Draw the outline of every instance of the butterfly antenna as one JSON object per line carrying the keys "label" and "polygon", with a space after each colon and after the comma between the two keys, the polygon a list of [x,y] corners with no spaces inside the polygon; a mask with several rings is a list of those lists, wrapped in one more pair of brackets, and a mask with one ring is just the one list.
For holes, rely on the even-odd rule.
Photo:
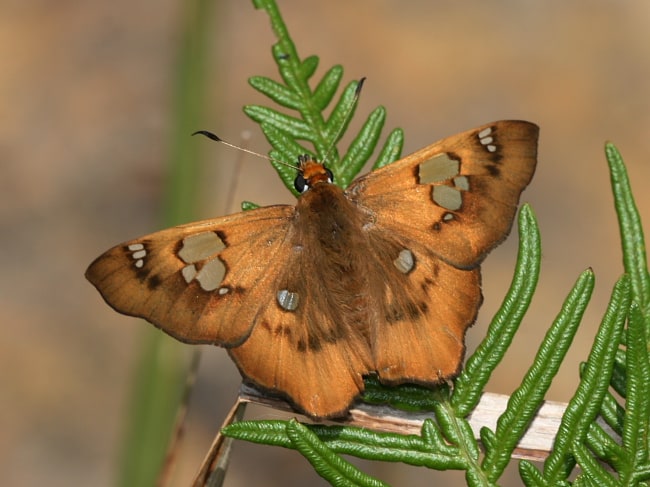
{"label": "butterfly antenna", "polygon": [[270,157],[265,155],[234,144],[228,142],[222,139],[215,134],[211,132],[204,130],[200,130],[193,133],[192,132],[192,136],[197,135],[202,135],[212,140],[233,148],[247,153],[282,165],[289,167],[297,171],[301,170],[297,166],[288,163],[281,160]]}
{"label": "butterfly antenna", "polygon": [[343,121],[332,143],[326,152],[321,162],[324,164],[333,150],[337,142],[340,138],[346,126],[357,103],[360,96],[361,90],[366,79],[365,77],[362,77],[357,84],[353,97],[352,101],[347,110],[344,117],[343,116]]}

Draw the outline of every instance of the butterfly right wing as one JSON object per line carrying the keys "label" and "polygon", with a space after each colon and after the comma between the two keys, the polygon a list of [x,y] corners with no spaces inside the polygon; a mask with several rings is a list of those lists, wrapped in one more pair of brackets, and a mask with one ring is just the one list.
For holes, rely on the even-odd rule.
{"label": "butterfly right wing", "polygon": [[441,258],[455,267],[469,269],[476,267],[490,251],[506,237],[511,227],[521,193],[529,183],[535,171],[539,128],[532,123],[521,121],[498,121],[446,138],[354,181],[346,191],[353,200],[373,213],[377,226],[415,241],[426,242]]}
{"label": "butterfly right wing", "polygon": [[460,368],[465,351],[464,338],[466,330],[473,323],[481,301],[479,264],[491,249],[504,239],[510,229],[521,193],[532,177],[536,163],[538,128],[531,123],[520,121],[500,121],[446,138],[353,182],[346,194],[369,215],[370,223],[364,227],[370,241],[369,249],[375,253],[375,268],[382,270],[381,287],[373,292],[380,313],[375,323],[371,339],[375,369],[383,383],[394,384],[409,382],[431,384],[455,376]]}
{"label": "butterfly right wing", "polygon": [[282,248],[295,210],[293,206],[276,205],[209,220],[178,226],[123,243],[111,249],[96,259],[86,271],[86,277],[99,291],[107,303],[120,313],[144,318],[177,339],[190,343],[211,343],[228,347],[240,345],[248,338],[262,303],[270,298],[264,294],[272,289],[284,267]]}

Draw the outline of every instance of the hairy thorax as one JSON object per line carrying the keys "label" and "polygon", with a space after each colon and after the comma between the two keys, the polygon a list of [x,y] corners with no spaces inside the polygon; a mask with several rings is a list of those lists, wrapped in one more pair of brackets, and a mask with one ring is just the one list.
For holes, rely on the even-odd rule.
{"label": "hairy thorax", "polygon": [[[320,183],[301,196],[298,202],[296,215],[298,232],[297,237],[310,254],[305,256],[306,268],[299,272],[317,272],[317,281],[325,288],[321,294],[328,301],[323,308],[339,315],[331,317],[338,323],[345,323],[358,329],[366,329],[371,318],[368,314],[369,309],[370,289],[368,279],[372,264],[367,236],[362,230],[370,217],[357,206],[345,197],[342,189],[330,183]],[[304,245],[307,239],[318,239],[308,245]]]}

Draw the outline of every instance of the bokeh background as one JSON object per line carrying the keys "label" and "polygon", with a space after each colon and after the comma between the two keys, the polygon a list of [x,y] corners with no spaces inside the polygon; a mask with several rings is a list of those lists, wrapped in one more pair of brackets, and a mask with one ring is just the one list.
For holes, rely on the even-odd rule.
{"label": "bokeh background", "polygon": [[[5,333],[0,343],[0,468],[4,485],[26,486],[115,485],[134,369],[143,334],[159,332],[140,321],[114,314],[82,276],[90,261],[113,244],[159,229],[162,194],[166,174],[180,38],[189,3],[174,0],[48,1],[1,0],[0,5],[0,222],[1,234],[0,318]],[[543,241],[543,260],[539,291],[509,353],[490,386],[492,392],[509,393],[520,381],[540,340],[578,274],[591,265],[598,280],[593,299],[569,356],[547,398],[566,402],[577,383],[577,364],[586,358],[611,288],[622,270],[617,227],[603,151],[605,140],[616,142],[626,160],[643,220],[650,225],[650,103],[650,3],[641,0],[573,2],[552,1],[452,2],[369,0],[342,2],[278,0],[301,57],[316,53],[322,58],[317,78],[335,62],[346,67],[346,80],[368,77],[357,114],[366,114],[380,103],[388,109],[388,127],[401,126],[406,130],[405,154],[443,137],[496,119],[519,118],[536,122],[541,128],[538,171],[523,199],[531,203],[539,219]],[[210,116],[199,125],[237,143],[250,130],[249,147],[264,153],[269,148],[257,127],[242,114],[241,105],[267,102],[245,82],[250,75],[278,76],[269,51],[274,39],[266,14],[248,2],[231,0],[215,2],[207,105]],[[239,374],[222,349],[206,347],[173,485],[187,485],[237,393]],[[222,215],[237,163],[243,164],[234,199],[268,204],[293,200],[265,161],[238,155],[224,147],[198,140],[210,161],[196,190],[202,203],[201,217]],[[307,463],[295,452],[236,443],[226,485],[322,485]],[[491,254],[484,265],[485,303],[467,340],[470,350],[477,344],[509,283],[516,250],[515,236]],[[363,462],[362,466],[391,484],[415,486],[464,481],[461,474]],[[260,410],[255,417],[276,418],[274,411]],[[502,485],[520,485],[516,472]]]}

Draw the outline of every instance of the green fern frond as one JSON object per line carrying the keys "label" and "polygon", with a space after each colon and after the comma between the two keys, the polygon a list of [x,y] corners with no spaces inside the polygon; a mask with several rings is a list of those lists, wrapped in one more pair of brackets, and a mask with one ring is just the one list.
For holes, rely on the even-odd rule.
{"label": "green fern frond", "polygon": [[386,484],[362,472],[336,454],[329,448],[308,428],[294,420],[287,422],[287,434],[295,448],[309,461],[319,475],[335,486],[386,487]]}
{"label": "green fern frond", "polygon": [[[334,99],[343,78],[343,69],[340,65],[330,68],[312,90],[310,81],[318,66],[319,60],[315,55],[301,61],[274,0],[255,0],[255,7],[267,11],[278,41],[273,47],[273,52],[283,83],[259,76],[250,78],[250,85],[279,105],[298,114],[287,114],[273,108],[250,104],[244,108],[245,113],[260,126],[272,148],[269,154],[273,159],[292,164],[300,154],[308,154],[327,164],[334,175],[334,182],[345,189],[370,159],[377,146],[385,121],[386,113],[383,107],[376,108],[367,118],[348,148],[344,157],[340,157],[337,144],[345,133],[356,108],[357,81],[349,83],[327,117],[324,113]],[[403,132],[396,128],[389,135],[374,165],[377,168],[400,158],[403,142]],[[296,170],[275,162],[271,162],[284,183],[294,194],[298,194],[293,185]]]}
{"label": "green fern frond", "polygon": [[574,337],[590,298],[594,285],[594,277],[592,271],[585,271],[580,277],[564,303],[561,311],[544,338],[533,363],[526,374],[521,384],[510,397],[507,407],[503,414],[499,417],[494,435],[493,447],[486,449],[486,455],[482,465],[489,479],[494,482],[501,476],[517,444],[530,424],[562,362]]}
{"label": "green fern frond", "polygon": [[[467,466],[460,449],[446,442],[434,420],[426,419],[423,424],[420,435],[404,435],[393,433],[381,433],[362,428],[318,425],[305,425],[334,453],[345,454],[376,461],[399,462],[441,470],[448,469],[464,470]],[[244,421],[232,424],[223,429],[223,433],[230,437],[262,444],[281,446],[287,448],[296,448],[287,431],[288,421],[274,420],[270,421]]]}
{"label": "green fern frond", "polygon": [[459,416],[465,417],[475,408],[493,371],[502,359],[516,332],[531,301],[539,276],[541,257],[541,247],[539,230],[534,214],[528,205],[523,205],[519,215],[519,247],[516,268],[510,288],[488,328],[488,332],[473,354],[468,358],[464,369],[456,380],[452,402]]}
{"label": "green fern frond", "polygon": [[[554,449],[540,473],[530,462],[520,462],[520,474],[527,485],[553,485],[568,484],[568,478],[576,464],[580,464],[581,472],[575,479],[574,485],[646,485],[650,479],[650,358],[648,351],[650,323],[648,308],[650,301],[650,290],[645,246],[642,227],[625,168],[620,154],[612,144],[607,144],[606,151],[620,230],[624,265],[626,273],[617,283],[588,360],[580,369],[581,381],[577,391],[567,408],[555,441]],[[595,421],[599,415],[610,430]],[[606,463],[611,470],[602,467]],[[621,405],[617,396],[624,401]]]}
{"label": "green fern frond", "polygon": [[575,446],[584,443],[589,429],[599,412],[601,403],[608,387],[615,354],[627,315],[630,301],[628,279],[624,276],[616,283],[609,305],[597,334],[578,388],[566,409],[555,440],[553,450],[544,464],[543,477],[549,486],[568,479],[576,461],[574,450]]}
{"label": "green fern frond", "polygon": [[638,302],[640,309],[646,318],[650,321],[650,274],[648,267],[644,234],[640,216],[633,197],[626,169],[619,151],[613,144],[607,143],[605,149],[610,171],[610,175],[618,220],[623,253],[623,257],[625,272],[630,276],[633,295],[633,300]]}

